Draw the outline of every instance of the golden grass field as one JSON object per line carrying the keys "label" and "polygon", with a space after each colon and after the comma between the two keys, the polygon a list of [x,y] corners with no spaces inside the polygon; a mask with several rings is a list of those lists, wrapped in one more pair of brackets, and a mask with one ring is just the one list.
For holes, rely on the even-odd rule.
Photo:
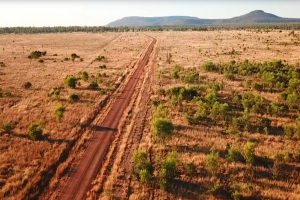
{"label": "golden grass field", "polygon": [[[171,104],[167,98],[157,94],[160,89],[168,89],[175,86],[188,86],[188,84],[171,77],[170,73],[174,65],[180,65],[184,70],[193,69],[203,78],[198,84],[210,87],[211,83],[222,82],[224,87],[220,94],[225,97],[234,91],[241,93],[247,90],[243,86],[244,76],[234,81],[225,79],[223,75],[204,71],[201,66],[208,61],[216,63],[227,63],[232,60],[239,62],[246,60],[260,62],[278,60],[295,65],[300,62],[300,32],[295,31],[295,35],[291,36],[289,31],[272,30],[268,32],[252,30],[186,32],[169,31],[165,32],[92,33],[73,33],[14,35],[15,34],[0,35],[0,61],[6,65],[0,68],[0,91],[3,95],[0,99],[0,125],[10,122],[16,123],[12,133],[1,133],[0,138],[0,198],[17,199],[25,194],[40,177],[44,170],[57,161],[61,153],[80,130],[80,124],[93,110],[95,103],[113,92],[122,78],[130,73],[135,62],[150,40],[147,35],[155,37],[158,41],[136,96],[131,108],[108,153],[108,157],[93,184],[89,198],[94,199],[227,199],[232,197],[213,194],[209,192],[214,185],[228,181],[239,186],[241,195],[246,199],[300,199],[300,162],[288,161],[283,175],[278,178],[273,177],[271,168],[264,166],[255,166],[252,170],[244,163],[228,163],[223,155],[228,145],[233,145],[241,151],[246,141],[254,141],[256,145],[255,154],[272,160],[278,152],[295,154],[299,149],[299,138],[286,138],[282,135],[242,132],[237,136],[223,134],[224,128],[220,125],[189,125],[181,109]],[[161,190],[156,183],[148,185],[140,183],[132,175],[132,155],[138,148],[148,150],[150,154],[150,160],[154,167],[154,183],[158,176],[160,162],[167,152],[176,151],[179,158],[178,175],[167,191]],[[146,98],[154,99],[165,102],[175,128],[172,136],[163,143],[155,141],[151,129],[151,120],[155,109],[151,102],[144,103]],[[82,71],[87,71],[90,76],[100,73],[108,75],[101,78],[100,91],[87,89],[88,83],[80,79],[80,85],[73,90],[64,86],[64,78],[68,75],[77,75]],[[212,148],[221,152],[217,175],[210,175],[207,170],[205,160]],[[35,122],[41,123],[47,139],[42,141],[32,141],[27,136],[28,126]],[[56,120],[54,114],[55,107],[61,103],[67,108],[61,123]],[[269,101],[280,100],[279,93],[251,91],[256,95],[260,95]],[[43,62],[27,57],[34,50],[47,51],[46,56],[41,57]],[[193,163],[197,170],[191,177],[186,175],[183,163]],[[292,120],[288,117],[278,118],[272,116],[272,125],[280,126]],[[61,87],[61,93],[59,98],[48,97],[51,89]],[[56,190],[45,190],[47,194],[40,198],[56,199]],[[68,102],[68,96],[74,93],[80,96],[79,103]],[[66,60],[74,52],[83,59]],[[32,89],[23,89],[24,82],[32,82]],[[106,59],[102,61],[94,61],[96,57],[104,55]],[[168,54],[171,54],[170,63],[167,59]],[[139,133],[140,138],[136,138],[135,133]],[[105,69],[98,67],[106,64]]]}

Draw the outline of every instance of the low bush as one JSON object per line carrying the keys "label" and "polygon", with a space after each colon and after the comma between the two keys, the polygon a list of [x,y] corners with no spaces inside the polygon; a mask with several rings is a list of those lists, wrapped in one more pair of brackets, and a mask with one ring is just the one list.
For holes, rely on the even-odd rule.
{"label": "low bush", "polygon": [[149,183],[152,177],[152,173],[153,169],[148,159],[148,154],[146,151],[138,150],[134,153],[133,161],[134,165],[134,176],[139,180],[144,183]]}
{"label": "low bush", "polygon": [[7,133],[11,133],[12,132],[14,128],[14,124],[10,122],[8,123],[4,123],[1,128],[3,132]]}
{"label": "low bush", "polygon": [[47,52],[45,51],[34,51],[32,52],[31,52],[29,56],[28,57],[28,58],[33,59],[37,59],[41,57],[46,55]]}
{"label": "low bush", "polygon": [[78,102],[80,99],[79,95],[75,94],[71,94],[69,97],[69,101],[74,102]]}
{"label": "low bush", "polygon": [[196,167],[191,161],[190,163],[186,163],[184,166],[185,171],[187,175],[193,177],[191,176],[195,175],[196,171]]}
{"label": "low bush", "polygon": [[68,75],[65,79],[65,84],[69,87],[74,89],[76,87],[77,81],[76,77],[72,75]]}
{"label": "low bush", "polygon": [[236,149],[232,146],[228,149],[228,151],[226,157],[227,161],[230,162],[241,162],[245,159],[243,159],[243,155]]}
{"label": "low bush", "polygon": [[92,82],[88,85],[88,89],[94,90],[98,90],[99,88],[99,86],[97,82],[94,81]]}
{"label": "low bush", "polygon": [[206,156],[206,165],[208,170],[213,174],[217,172],[219,165],[219,152],[218,152],[214,150],[210,152],[211,153]]}
{"label": "low bush", "polygon": [[23,84],[23,88],[28,89],[30,89],[32,87],[32,83],[28,82],[26,82]]}
{"label": "low bush", "polygon": [[206,71],[213,72],[217,72],[218,70],[218,69],[217,65],[212,62],[208,62],[203,65],[203,69]]}
{"label": "low bush", "polygon": [[251,142],[248,141],[244,146],[243,151],[243,156],[247,164],[251,166],[255,164],[255,157],[256,159],[255,150],[255,143]]}
{"label": "low bush", "polygon": [[159,174],[159,184],[161,189],[168,189],[170,181],[176,177],[177,176],[178,168],[178,156],[176,152],[170,152],[172,153],[168,153],[165,160],[162,162],[161,167]]}
{"label": "low bush", "polygon": [[173,134],[174,129],[173,125],[171,121],[165,118],[154,118],[153,122],[152,123],[152,129],[155,136],[156,137],[161,140],[163,140],[169,137]]}
{"label": "low bush", "polygon": [[30,139],[35,140],[40,140],[44,139],[43,133],[43,129],[41,125],[37,123],[35,123],[31,124],[28,128],[28,134]]}
{"label": "low bush", "polygon": [[64,114],[66,110],[65,106],[64,106],[60,104],[56,106],[54,113],[55,117],[58,122],[61,122],[62,118],[63,120]]}

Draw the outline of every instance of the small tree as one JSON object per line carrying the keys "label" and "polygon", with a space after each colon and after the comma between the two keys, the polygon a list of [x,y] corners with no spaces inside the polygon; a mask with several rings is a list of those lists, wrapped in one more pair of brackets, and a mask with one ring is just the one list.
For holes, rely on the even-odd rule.
{"label": "small tree", "polygon": [[76,87],[77,81],[76,77],[75,77],[72,75],[68,75],[65,79],[65,84],[69,87],[74,89]]}
{"label": "small tree", "polygon": [[57,121],[60,122],[61,122],[62,118],[64,117],[64,113],[66,110],[65,106],[64,106],[60,104],[61,105],[57,105],[55,109],[55,112],[54,113]]}
{"label": "small tree", "polygon": [[255,143],[248,141],[244,146],[243,153],[244,159],[245,159],[247,164],[251,166],[254,165],[255,161]]}
{"label": "small tree", "polygon": [[31,124],[28,128],[28,132],[30,139],[35,140],[42,140],[44,138],[43,134],[43,130],[40,124],[36,123]]}
{"label": "small tree", "polygon": [[154,118],[152,125],[152,129],[154,133],[154,135],[158,138],[163,140],[168,137],[172,135],[174,130],[174,129],[173,125],[171,121],[165,118]]}

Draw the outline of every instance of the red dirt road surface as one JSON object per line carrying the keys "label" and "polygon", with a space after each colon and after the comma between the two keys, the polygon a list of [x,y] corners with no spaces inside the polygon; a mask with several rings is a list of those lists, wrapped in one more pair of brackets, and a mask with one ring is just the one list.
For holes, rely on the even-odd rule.
{"label": "red dirt road surface", "polygon": [[78,200],[85,199],[86,194],[90,188],[90,184],[96,176],[106,155],[108,149],[112,141],[114,133],[116,132],[121,118],[125,110],[129,104],[138,82],[144,71],[144,68],[148,63],[155,44],[157,40],[153,38],[145,53],[143,57],[138,61],[136,70],[130,78],[124,88],[122,92],[111,106],[110,109],[101,124],[97,125],[93,133],[93,137],[90,142],[75,172],[69,180],[67,184],[67,188],[64,192],[62,199],[67,200]]}

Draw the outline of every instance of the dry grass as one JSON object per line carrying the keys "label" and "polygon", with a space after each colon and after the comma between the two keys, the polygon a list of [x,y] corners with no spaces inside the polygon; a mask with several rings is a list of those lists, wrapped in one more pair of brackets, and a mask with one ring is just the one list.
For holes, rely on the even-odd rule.
{"label": "dry grass", "polygon": [[[67,143],[71,141],[76,133],[73,128],[80,128],[80,122],[86,118],[86,114],[91,112],[95,103],[105,93],[109,95],[118,85],[120,81],[132,68],[131,63],[138,58],[139,54],[145,47],[149,39],[140,33],[103,33],[99,34],[81,33],[70,34],[6,35],[0,35],[0,46],[1,52],[0,59],[6,66],[1,68],[0,83],[2,93],[8,92],[12,94],[0,98],[0,125],[13,121],[16,125],[12,133],[0,135],[0,160],[1,188],[0,197],[21,197],[31,185],[31,181],[39,177],[41,172],[56,162]],[[74,89],[70,89],[64,86],[64,78],[68,75],[77,75],[81,71],[87,71],[90,76],[95,76],[99,73],[106,74],[100,81],[101,92],[87,89],[88,83],[80,79],[80,85]],[[42,141],[32,141],[27,136],[27,127],[34,122],[38,122],[42,124],[47,139]],[[54,110],[58,104],[63,104],[66,108],[62,122],[57,122],[54,115]],[[34,50],[47,51],[47,55],[40,58],[45,62],[42,63],[27,57]],[[61,88],[60,98],[47,97],[53,88]],[[81,97],[78,103],[72,103],[68,101],[69,94],[77,94]],[[66,60],[72,53],[76,53],[83,59]],[[28,81],[32,83],[32,88],[24,89],[23,84]],[[106,58],[101,61],[94,61],[99,55]],[[100,68],[99,65],[106,65],[106,68]]]}

